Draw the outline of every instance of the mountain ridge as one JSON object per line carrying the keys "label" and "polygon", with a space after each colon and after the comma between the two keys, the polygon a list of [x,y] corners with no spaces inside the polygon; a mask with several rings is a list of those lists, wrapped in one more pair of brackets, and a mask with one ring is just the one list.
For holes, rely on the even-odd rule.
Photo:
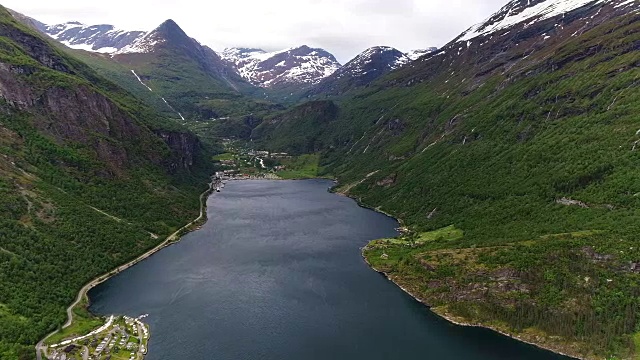
{"label": "mountain ridge", "polygon": [[[317,84],[343,67],[331,53],[323,49],[302,45],[281,50],[270,52],[257,48],[227,48],[219,53],[207,47],[212,56],[220,58],[240,76],[246,81],[260,88],[299,92]],[[183,43],[194,41],[203,46],[196,40],[188,37],[175,21],[169,19],[152,31],[128,31],[117,29],[111,25],[86,25],[75,21],[54,25],[39,24],[38,29],[70,48],[106,54],[112,57],[125,54],[137,54],[153,52],[156,46],[160,46],[164,39],[153,35],[159,32],[169,37],[169,32]],[[404,55],[409,59],[414,60],[437,49],[427,48],[422,50],[414,50]]]}

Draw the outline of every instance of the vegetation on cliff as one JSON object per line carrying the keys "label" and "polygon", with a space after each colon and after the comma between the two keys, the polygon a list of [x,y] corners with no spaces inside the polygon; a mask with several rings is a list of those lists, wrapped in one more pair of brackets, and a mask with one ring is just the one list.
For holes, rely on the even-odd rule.
{"label": "vegetation on cliff", "polygon": [[6,10],[0,9],[0,75],[3,87],[0,105],[0,359],[31,359],[35,357],[34,344],[65,321],[65,309],[82,285],[99,274],[107,272],[151,247],[198,213],[198,195],[204,189],[209,170],[202,145],[182,127],[160,116],[124,90],[94,73],[90,68],[56,49],[30,29],[15,21]]}

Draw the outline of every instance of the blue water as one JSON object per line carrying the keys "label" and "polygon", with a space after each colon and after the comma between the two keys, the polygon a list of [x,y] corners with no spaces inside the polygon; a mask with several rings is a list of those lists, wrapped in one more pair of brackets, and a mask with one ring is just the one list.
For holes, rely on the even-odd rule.
{"label": "blue water", "polygon": [[151,325],[151,339],[148,360],[172,359],[215,359],[228,360],[255,359],[534,359],[563,359],[561,357],[483,329],[455,326],[436,316],[364,263],[359,249],[372,239],[395,235],[396,220],[360,207],[353,200],[326,192],[332,183],[324,180],[304,181],[242,181],[229,183],[222,192],[213,194],[208,201],[208,221],[201,230],[189,234],[178,244],[166,249],[90,291],[93,312],[99,314],[150,315],[146,320]]}

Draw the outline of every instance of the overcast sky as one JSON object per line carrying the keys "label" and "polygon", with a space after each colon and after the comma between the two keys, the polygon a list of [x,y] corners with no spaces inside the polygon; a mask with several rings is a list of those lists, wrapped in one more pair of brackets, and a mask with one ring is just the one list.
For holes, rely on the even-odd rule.
{"label": "overcast sky", "polygon": [[485,19],[509,0],[208,0],[118,0],[98,1],[76,0],[3,0],[2,5],[49,24],[74,20],[89,24],[111,24],[127,30],[151,30],[168,18],[175,20],[188,35],[217,50],[227,47],[256,47],[271,51],[302,45],[324,48],[335,55],[340,62],[344,63],[370,46],[387,45],[405,51],[433,46],[442,46],[472,25]]}

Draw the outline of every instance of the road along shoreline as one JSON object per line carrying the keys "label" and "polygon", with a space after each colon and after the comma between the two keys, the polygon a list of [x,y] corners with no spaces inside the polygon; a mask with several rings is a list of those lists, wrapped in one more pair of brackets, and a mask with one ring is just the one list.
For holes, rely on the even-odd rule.
{"label": "road along shoreline", "polygon": [[[206,202],[209,196],[216,189],[216,182],[213,181],[208,184],[208,188],[199,196],[199,203],[200,211],[198,217],[184,226],[177,230],[166,238],[161,243],[134,259],[126,263],[107,273],[98,276],[82,287],[73,303],[67,309],[67,320],[61,329],[69,327],[73,322],[73,309],[84,300],[82,299],[88,299],[87,295],[90,290],[96,286],[106,281],[112,277],[131,267],[148,258],[159,251],[167,247],[176,243],[181,236],[192,230],[192,226],[196,225],[206,217]],[[47,335],[35,345],[37,360],[43,360],[42,354],[44,353],[46,358],[46,347],[43,342],[60,331],[60,328]]]}

